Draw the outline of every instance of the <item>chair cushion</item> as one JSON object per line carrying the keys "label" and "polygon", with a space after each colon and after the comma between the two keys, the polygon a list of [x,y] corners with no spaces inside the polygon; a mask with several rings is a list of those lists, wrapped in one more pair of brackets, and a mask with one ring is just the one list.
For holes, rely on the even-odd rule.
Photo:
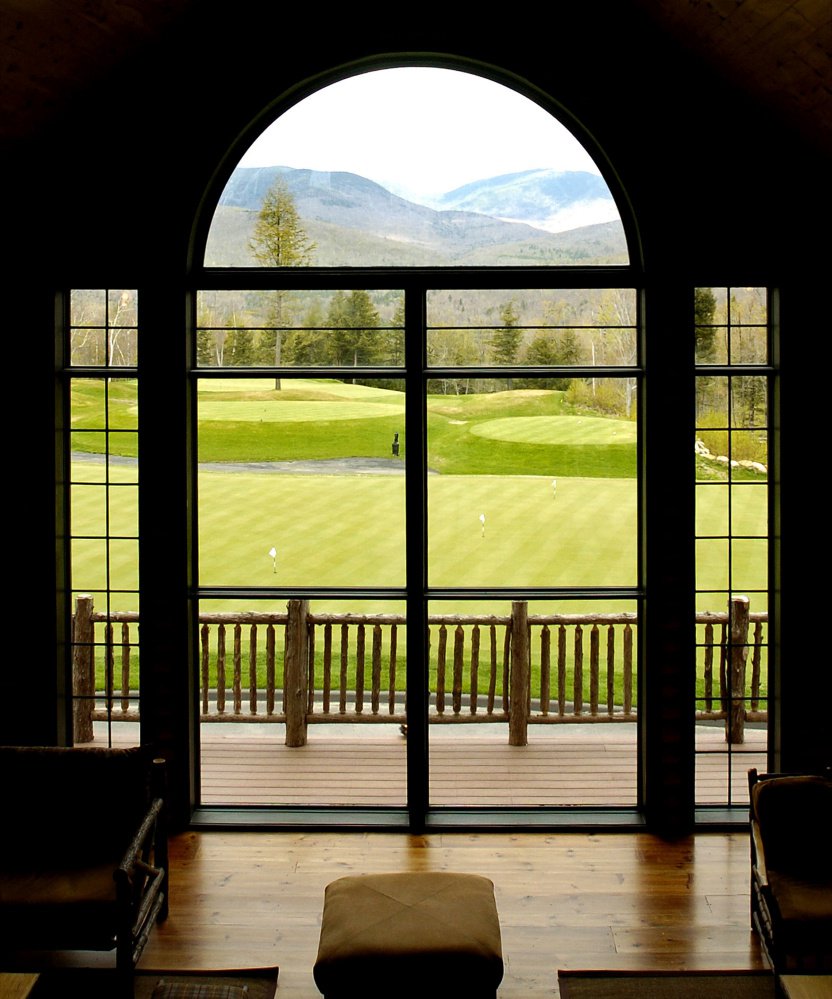
{"label": "chair cushion", "polygon": [[0,879],[0,918],[2,922],[2,946],[10,948],[65,949],[94,949],[107,950],[115,946],[116,916],[116,889],[113,873],[116,864],[112,862],[93,866],[3,873]]}
{"label": "chair cushion", "polygon": [[801,932],[814,932],[824,926],[828,944],[832,950],[832,880],[807,880],[781,874],[777,871],[769,871],[769,881],[773,901],[782,920],[802,927]]}
{"label": "chair cushion", "polygon": [[760,781],[753,785],[751,796],[752,812],[758,822],[763,842],[767,869],[788,873],[807,881],[832,880],[832,849],[829,844],[832,827],[832,781],[819,776],[781,776]]}
{"label": "chair cushion", "polygon": [[443,872],[412,872],[344,877],[326,887],[318,956],[314,968],[314,979],[325,996],[394,994],[400,996],[412,994],[470,996],[494,994],[504,974],[500,930],[492,881],[481,876]]}

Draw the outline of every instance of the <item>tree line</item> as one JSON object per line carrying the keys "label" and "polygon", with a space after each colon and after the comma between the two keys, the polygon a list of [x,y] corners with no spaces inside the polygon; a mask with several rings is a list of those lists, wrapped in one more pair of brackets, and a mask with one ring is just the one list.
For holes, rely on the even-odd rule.
{"label": "tree line", "polygon": [[[625,367],[637,364],[636,294],[630,289],[576,289],[555,293],[533,289],[507,294],[498,290],[430,292],[428,303],[427,365],[438,368],[530,367],[534,368]],[[265,292],[204,292],[199,295],[196,342],[199,366],[242,367],[387,367],[404,365],[404,293],[364,291],[304,292],[285,289]],[[697,426],[757,427],[765,421],[767,394],[765,378],[747,373],[730,378],[707,375],[710,364],[764,364],[767,358],[765,297],[761,289],[697,289],[693,301],[694,354],[699,370],[696,395]],[[71,364],[91,366],[135,366],[138,346],[135,293],[123,292],[73,292],[71,312]],[[279,177],[263,201],[250,243],[252,258],[265,267],[303,267],[314,263],[316,244],[309,240],[286,182]],[[522,387],[568,391],[576,403],[619,416],[633,417],[636,381],[633,377],[574,378],[561,371],[522,380]],[[460,376],[430,378],[428,391],[443,394],[468,394],[515,388],[514,379]]]}

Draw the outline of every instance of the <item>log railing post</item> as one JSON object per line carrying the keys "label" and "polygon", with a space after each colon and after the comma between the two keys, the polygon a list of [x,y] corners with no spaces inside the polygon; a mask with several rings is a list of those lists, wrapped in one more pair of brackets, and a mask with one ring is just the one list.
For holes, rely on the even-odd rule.
{"label": "log railing post", "polygon": [[75,603],[73,638],[73,744],[92,742],[94,737],[93,716],[95,687],[94,666],[94,647],[93,596],[84,594],[77,597]]}
{"label": "log railing post", "polygon": [[276,637],[274,625],[270,623],[267,628],[266,645],[266,709],[269,716],[273,715],[275,710],[275,696],[276,674],[275,662],[276,652]]}
{"label": "log railing post", "polygon": [[285,745],[289,747],[300,747],[307,744],[307,694],[308,672],[308,647],[307,620],[309,609],[309,600],[290,600],[287,605],[288,615],[286,630],[284,697],[286,721]]}
{"label": "log railing post", "polygon": [[469,700],[469,710],[472,715],[477,714],[478,704],[479,650],[480,644],[480,628],[478,624],[475,624],[472,629],[471,636],[471,670]]}
{"label": "log railing post", "polygon": [[207,716],[209,712],[210,665],[209,624],[203,623],[200,630],[201,654],[201,663],[202,705],[201,710],[203,715]]}
{"label": "log railing post", "polygon": [[461,711],[463,676],[464,644],[464,630],[461,624],[455,629],[454,637],[453,677],[452,696],[452,709],[455,716],[459,715]]}
{"label": "log railing post", "polygon": [[509,721],[509,746],[525,746],[528,742],[529,690],[530,678],[530,651],[528,605],[523,601],[512,602],[511,635]]}
{"label": "log railing post", "polygon": [[744,742],[745,698],[745,681],[749,626],[749,599],[744,596],[734,596],[730,602],[730,651],[728,659],[729,693],[729,702],[726,714],[726,740],[732,744],[740,744]]}

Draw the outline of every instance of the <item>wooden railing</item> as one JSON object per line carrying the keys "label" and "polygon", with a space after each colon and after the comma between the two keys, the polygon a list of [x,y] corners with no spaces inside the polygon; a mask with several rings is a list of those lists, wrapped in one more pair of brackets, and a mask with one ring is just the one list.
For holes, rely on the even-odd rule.
{"label": "wooden railing", "polygon": [[[200,614],[200,712],[202,722],[276,722],[285,724],[287,746],[305,745],[309,723],[406,723],[404,640],[406,618],[395,614],[332,614],[311,612],[307,600],[289,600],[286,611]],[[529,614],[527,603],[517,601],[508,615],[429,615],[430,723],[506,723],[511,745],[526,745],[529,725],[576,722],[632,722],[637,718],[635,687],[636,614]],[[726,721],[726,738],[741,743],[745,721],[764,720],[766,712],[760,710],[761,668],[766,613],[750,614],[747,597],[733,599],[729,612],[702,612],[695,617],[702,634],[704,694],[696,718]],[[75,739],[79,742],[91,739],[93,720],[137,720],[137,702],[131,679],[133,664],[130,626],[139,620],[136,613],[102,614],[94,610],[91,597],[78,597],[74,622]],[[94,648],[103,651],[103,682],[95,683]],[[751,652],[751,670],[748,690],[747,661]]]}

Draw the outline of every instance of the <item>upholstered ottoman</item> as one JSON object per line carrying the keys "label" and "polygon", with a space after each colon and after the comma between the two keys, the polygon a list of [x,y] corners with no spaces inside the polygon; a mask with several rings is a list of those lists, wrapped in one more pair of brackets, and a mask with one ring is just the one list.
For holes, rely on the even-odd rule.
{"label": "upholstered ottoman", "polygon": [[318,953],[313,972],[316,984],[326,999],[369,999],[373,997],[422,997],[426,999],[494,998],[503,975],[501,937],[492,881],[482,876],[442,872],[422,872],[348,876],[330,883],[326,888]]}

